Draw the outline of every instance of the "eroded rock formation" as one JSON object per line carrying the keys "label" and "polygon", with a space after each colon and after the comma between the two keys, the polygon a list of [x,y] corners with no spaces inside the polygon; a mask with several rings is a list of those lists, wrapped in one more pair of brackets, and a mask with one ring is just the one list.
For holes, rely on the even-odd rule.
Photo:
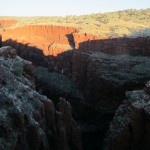
{"label": "eroded rock formation", "polygon": [[[70,49],[74,48],[74,42],[73,38],[72,33],[77,32],[77,30],[76,28],[68,27],[57,26],[43,25],[28,25],[30,26],[25,26],[19,27],[12,29],[6,29],[5,32],[1,30],[2,38],[3,36],[3,41],[7,41],[9,39],[18,43],[24,44],[30,46],[34,46],[39,49],[41,49],[45,55],[53,55],[55,56],[60,53]],[[9,45],[14,43],[11,43],[9,40]],[[25,47],[24,48],[25,50]]]}
{"label": "eroded rock formation", "polygon": [[123,102],[118,108],[115,114],[115,116],[113,120],[110,125],[109,130],[105,139],[104,148],[104,150],[149,150],[150,148],[150,142],[149,144],[150,136],[150,131],[149,127],[150,123],[150,104],[149,106],[150,100],[150,91],[149,86],[144,89],[145,90],[139,90],[125,93],[128,99],[124,100]]}
{"label": "eroded rock formation", "polygon": [[140,55],[149,56],[150,54],[150,37],[146,37],[124,38],[108,38],[110,37],[103,38],[96,36],[87,34],[83,34],[75,33],[73,35],[75,43],[75,48],[80,50],[89,51],[98,51],[110,54],[117,55],[127,54],[130,55]]}
{"label": "eroded rock formation", "polygon": [[133,89],[140,86],[145,84],[146,81],[150,78],[149,69],[150,64],[149,57],[138,56],[120,55],[116,56],[99,52],[87,51],[89,52],[75,50],[75,51],[66,52],[58,56],[55,66],[61,70],[63,69],[64,73],[71,77],[82,91],[83,91],[86,96],[86,102],[92,105],[104,107],[108,108],[117,107],[120,103],[121,98],[124,94],[127,89]]}
{"label": "eroded rock formation", "polygon": [[0,20],[0,26],[3,26],[5,28],[10,27],[16,24],[17,22],[17,20]]}
{"label": "eroded rock formation", "polygon": [[0,50],[0,105],[0,149],[3,150],[37,150],[82,150],[80,136],[80,131],[76,123],[73,119],[71,113],[71,107],[69,103],[64,99],[60,98],[57,108],[57,110],[54,106],[53,102],[45,96],[41,95],[35,91],[35,85],[32,79],[33,71],[31,62],[26,61],[17,56],[14,50],[10,47],[2,47]]}

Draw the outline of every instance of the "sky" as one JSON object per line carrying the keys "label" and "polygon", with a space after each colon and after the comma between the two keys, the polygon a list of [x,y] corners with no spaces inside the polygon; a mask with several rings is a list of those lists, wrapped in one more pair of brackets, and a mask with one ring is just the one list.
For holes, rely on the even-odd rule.
{"label": "sky", "polygon": [[120,10],[131,9],[141,9],[150,8],[150,0],[73,0],[75,1],[67,0],[0,0],[0,6],[1,4],[0,12],[0,16],[59,16],[78,15],[89,14],[96,13],[111,12]]}

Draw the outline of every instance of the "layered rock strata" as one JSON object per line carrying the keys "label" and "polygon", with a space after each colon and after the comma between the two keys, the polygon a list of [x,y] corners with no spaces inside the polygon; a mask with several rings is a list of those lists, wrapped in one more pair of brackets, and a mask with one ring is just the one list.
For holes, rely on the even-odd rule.
{"label": "layered rock strata", "polygon": [[87,34],[83,34],[75,33],[73,35],[75,43],[75,48],[79,50],[90,51],[97,51],[106,53],[116,55],[128,54],[129,55],[137,55],[150,56],[150,37],[138,37],[126,38],[128,37],[120,38],[108,38],[110,37],[103,38],[96,36]]}
{"label": "layered rock strata", "polygon": [[[44,55],[51,55],[55,56],[60,53],[74,48],[74,42],[72,34],[73,33],[77,32],[77,30],[76,28],[68,27],[57,26],[45,25],[31,25],[27,26],[17,27],[13,29],[8,28],[5,31],[1,30],[0,31],[1,36],[2,34],[3,40],[9,42],[9,45],[13,44],[13,41],[26,45],[34,47],[34,46],[42,51],[43,51]],[[25,46],[24,49],[26,48]]]}
{"label": "layered rock strata", "polygon": [[14,25],[19,21],[15,20],[0,20],[0,26],[4,26],[2,27],[6,28],[10,27]]}

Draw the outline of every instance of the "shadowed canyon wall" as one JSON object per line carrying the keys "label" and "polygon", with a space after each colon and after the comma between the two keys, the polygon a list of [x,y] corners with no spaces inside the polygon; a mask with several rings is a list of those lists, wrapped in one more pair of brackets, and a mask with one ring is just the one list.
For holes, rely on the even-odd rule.
{"label": "shadowed canyon wall", "polygon": [[35,91],[34,72],[34,68],[31,62],[24,60],[16,55],[16,50],[8,46],[0,48],[0,150],[82,150],[81,139],[80,134],[80,130],[77,124],[74,120],[72,116],[71,110],[71,106],[65,99],[61,98],[59,99],[59,103],[57,103],[57,106],[49,99],[46,96],[42,95]]}
{"label": "shadowed canyon wall", "polygon": [[144,56],[150,55],[150,37],[146,37],[128,38],[108,38],[110,37],[103,38],[96,36],[88,34],[84,34],[74,33],[73,35],[75,43],[75,48],[81,50],[83,50],[88,51],[86,50],[95,51],[100,51],[102,52],[116,55],[121,54],[138,55],[146,55]]}

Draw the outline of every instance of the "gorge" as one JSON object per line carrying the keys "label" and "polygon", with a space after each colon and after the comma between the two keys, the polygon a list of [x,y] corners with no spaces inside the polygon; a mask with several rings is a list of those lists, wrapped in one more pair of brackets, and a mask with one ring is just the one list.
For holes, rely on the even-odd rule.
{"label": "gorge", "polygon": [[[33,77],[33,81],[35,85],[34,90],[47,96],[51,101],[35,92],[30,97],[35,100],[32,105],[37,105],[45,110],[45,114],[43,116],[47,123],[46,129],[54,130],[51,136],[57,141],[50,143],[59,146],[56,149],[71,150],[83,149],[81,147],[85,150],[97,149],[116,150],[116,149],[131,150],[136,149],[136,144],[144,138],[145,141],[149,140],[149,135],[144,133],[145,129],[148,133],[149,131],[147,128],[149,121],[149,110],[148,105],[149,97],[149,93],[141,90],[150,78],[150,62],[149,58],[150,54],[150,36],[140,37],[122,37],[118,38],[110,37],[100,37],[95,35],[84,33],[79,33],[78,29],[73,27],[67,27],[47,25],[32,25],[10,28],[11,25],[17,23],[17,21],[2,21],[1,23],[5,29],[0,31],[3,46],[10,46],[17,51],[17,53],[21,58],[29,60],[33,63],[35,70]],[[43,149],[44,145],[36,145],[36,142],[42,143],[42,141],[39,142],[39,137],[35,137],[35,141],[29,142],[24,141],[25,145],[30,148]],[[44,130],[39,128],[29,124],[29,130],[35,129],[35,134],[40,136],[37,130]],[[140,148],[146,150],[150,147],[148,142],[147,142],[143,142],[144,147]],[[117,119],[121,116],[126,119],[131,118],[129,121],[122,123],[122,120]],[[80,141],[80,132],[76,126],[80,127],[82,139],[82,147]],[[61,137],[53,137],[55,133],[60,131]],[[131,91],[136,89],[137,91],[129,94],[125,91]],[[43,118],[38,114],[34,114],[38,116],[38,122]],[[4,82],[2,79],[4,75],[0,75],[0,83]],[[71,115],[69,102],[71,104],[73,117]],[[33,113],[40,110],[35,108],[32,112]],[[140,125],[140,121],[144,119],[144,124]],[[31,79],[31,75],[29,72],[29,76],[24,76]],[[12,61],[9,58],[5,61],[10,65],[7,61]],[[27,136],[30,136],[29,132],[27,128]],[[136,136],[141,136],[141,138],[133,138]],[[75,119],[78,125],[74,122],[73,118]],[[2,99],[9,99],[2,96]],[[5,55],[0,53],[1,57]],[[4,63],[3,67],[8,65]],[[121,125],[121,131],[118,129]],[[29,92],[26,97],[30,96]],[[45,143],[46,150],[48,147]],[[3,60],[1,60],[1,64],[3,64]],[[135,116],[135,120],[131,121]],[[42,138],[41,139],[46,142],[46,140]],[[16,80],[21,80],[20,77]],[[126,100],[126,95],[129,100]],[[63,119],[61,114],[64,114]],[[125,141],[130,141],[129,144]],[[30,72],[32,70],[26,69]],[[4,127],[2,125],[2,132]],[[8,77],[8,83],[10,77]],[[135,98],[132,97],[133,94]],[[46,113],[51,113],[50,115]]]}

